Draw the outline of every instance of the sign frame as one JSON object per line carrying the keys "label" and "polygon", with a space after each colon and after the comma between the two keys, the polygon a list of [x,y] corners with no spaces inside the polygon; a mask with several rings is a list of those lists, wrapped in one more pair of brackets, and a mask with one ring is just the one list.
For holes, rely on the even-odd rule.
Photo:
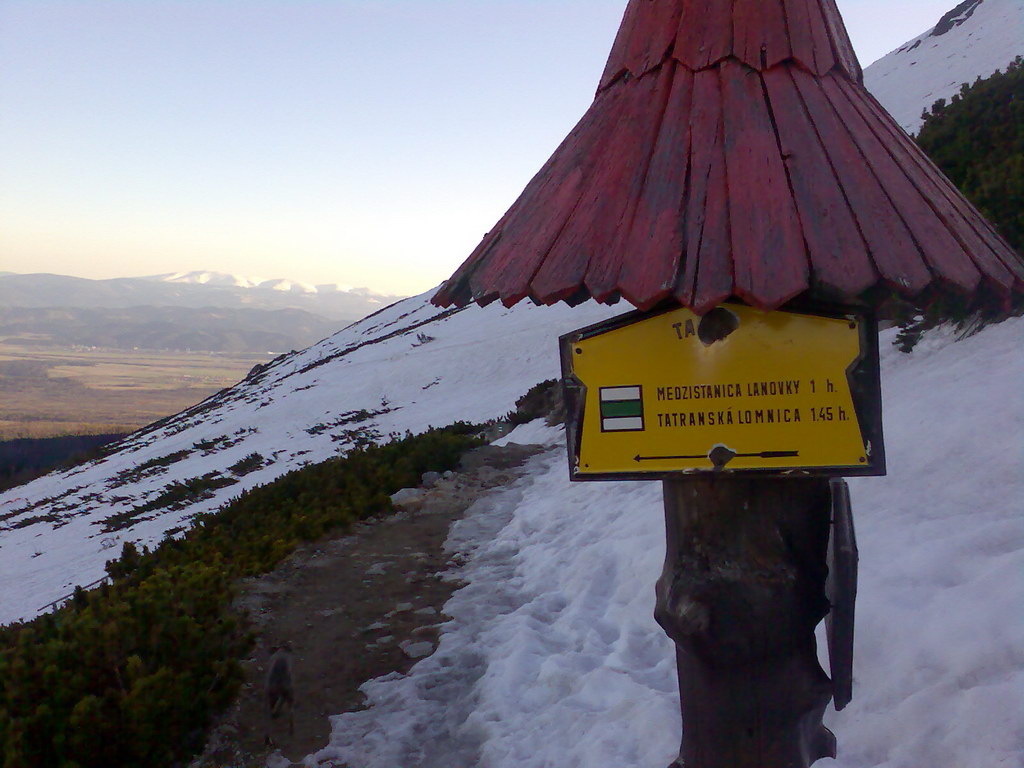
{"label": "sign frame", "polygon": [[[872,448],[865,464],[854,466],[786,468],[701,468],[631,472],[578,472],[587,389],[574,372],[574,346],[579,342],[671,312],[686,308],[674,302],[665,303],[649,311],[634,310],[570,332],[559,337],[563,395],[566,408],[566,434],[570,479],[575,482],[622,480],[629,481],[677,479],[694,476],[796,477],[801,476],[828,477],[883,476],[887,473],[883,434],[877,315],[868,307],[805,301],[790,303],[775,311],[808,316],[856,321],[859,329],[861,356],[845,371],[863,441]],[[725,308],[747,305],[732,301],[718,305]]]}

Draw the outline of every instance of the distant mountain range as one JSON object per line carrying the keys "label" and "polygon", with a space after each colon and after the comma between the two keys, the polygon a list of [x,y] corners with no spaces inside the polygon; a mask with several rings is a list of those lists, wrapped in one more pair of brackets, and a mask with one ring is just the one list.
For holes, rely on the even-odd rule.
{"label": "distant mountain range", "polygon": [[916,133],[922,124],[921,113],[940,98],[948,99],[959,91],[961,84],[987,77],[997,70],[1004,70],[1015,57],[1024,54],[1024,0],[965,0],[940,18],[936,26],[909,41],[865,69],[865,85],[907,132]]}
{"label": "distant mountain range", "polygon": [[189,272],[146,277],[93,280],[59,275],[0,273],[0,340],[40,346],[73,345],[118,349],[183,350],[255,354],[276,353],[303,348],[400,298],[332,285],[310,286],[287,280],[256,281],[216,272]]}
{"label": "distant mountain range", "polygon": [[267,280],[245,277],[227,273],[204,271],[170,273],[141,278],[167,283],[233,287],[249,289],[268,290],[304,294],[327,294],[346,293],[358,295],[374,295],[366,289],[343,286],[336,284],[322,284],[314,285],[286,279],[275,279]]}
{"label": "distant mountain range", "polygon": [[346,288],[335,285],[309,286],[295,281],[280,279],[257,282],[243,277],[217,272],[189,272],[140,277],[94,280],[60,275],[0,273],[0,307],[52,307],[121,308],[140,306],[158,306],[275,309],[298,309],[332,319],[352,322],[402,297],[379,294],[363,288]]}

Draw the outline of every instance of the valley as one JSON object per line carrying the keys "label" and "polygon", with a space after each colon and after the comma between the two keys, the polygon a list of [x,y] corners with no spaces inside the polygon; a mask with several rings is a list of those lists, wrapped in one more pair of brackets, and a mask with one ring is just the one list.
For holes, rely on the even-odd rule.
{"label": "valley", "polygon": [[253,366],[269,361],[268,355],[235,355],[200,352],[129,351],[78,347],[39,346],[29,337],[0,340],[0,441],[21,438],[41,438],[61,435],[129,432],[195,404],[223,388],[237,383]]}

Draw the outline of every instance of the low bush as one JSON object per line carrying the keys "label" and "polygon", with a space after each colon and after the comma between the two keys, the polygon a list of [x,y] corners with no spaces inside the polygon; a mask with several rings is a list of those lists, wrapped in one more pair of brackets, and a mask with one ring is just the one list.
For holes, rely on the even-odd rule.
{"label": "low bush", "polygon": [[228,470],[237,476],[243,476],[263,468],[266,462],[264,457],[257,451],[246,456],[228,467]]}
{"label": "low bush", "polygon": [[110,583],[88,593],[80,589],[61,609],[28,622],[0,628],[0,767],[5,768],[156,768],[178,764],[199,749],[212,716],[233,700],[241,680],[239,661],[252,644],[245,624],[229,610],[238,578],[270,571],[299,544],[390,508],[389,495],[403,487],[416,485],[423,472],[453,469],[464,451],[475,444],[476,425],[458,424],[382,445],[358,448],[348,455],[291,472],[269,484],[246,492],[217,512],[201,515],[181,538],[167,538],[152,552],[126,543],[119,558],[107,564]]}
{"label": "low bush", "polygon": [[[963,86],[950,100],[940,99],[923,115],[924,123],[917,137],[919,145],[958,188],[990,221],[1019,253],[1024,253],[1024,58],[1018,56],[1005,70]],[[961,337],[969,335],[991,323],[1024,312],[1024,298],[1019,294],[1009,302],[984,290],[969,297],[948,293],[927,301],[902,306],[894,318],[901,329],[895,343],[903,351],[910,352],[926,331],[949,322]]]}

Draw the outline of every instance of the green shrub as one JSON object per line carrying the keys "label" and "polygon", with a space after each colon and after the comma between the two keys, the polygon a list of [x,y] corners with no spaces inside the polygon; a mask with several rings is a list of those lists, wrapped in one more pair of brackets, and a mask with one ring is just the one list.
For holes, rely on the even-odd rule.
{"label": "green shrub", "polygon": [[265,464],[265,459],[259,452],[254,452],[244,457],[244,458],[229,466],[228,470],[237,476],[243,476],[262,468]]}
{"label": "green shrub", "polygon": [[[315,540],[329,531],[390,508],[389,494],[417,482],[424,471],[454,469],[462,453],[475,444],[475,426],[459,424],[383,445],[358,448],[348,455],[299,469],[245,493],[216,512],[198,516],[194,526],[179,538],[166,538],[153,552],[125,543],[120,557],[107,565],[111,583],[89,593],[78,588],[63,608],[29,622],[0,628],[0,767],[5,768],[159,768],[177,763],[199,749],[212,716],[232,702],[242,678],[239,661],[251,646],[251,636],[240,618],[229,611],[238,578],[270,571],[302,541]],[[208,491],[202,482],[189,492]]]}
{"label": "green shrub", "polygon": [[986,216],[1018,251],[1024,251],[1024,58],[1018,57],[1005,70],[963,86],[949,103],[940,98],[924,116],[925,121],[917,137],[918,143],[949,178]]}
{"label": "green shrub", "polygon": [[[1004,71],[964,86],[949,102],[941,98],[923,116],[925,121],[917,138],[919,144],[945,174],[1000,232],[1018,253],[1024,252],[1024,59],[1019,57]],[[903,306],[894,318],[901,329],[895,343],[904,351],[911,351],[924,332],[944,323],[953,323],[960,336],[969,335],[989,323],[1024,311],[1024,300],[1019,295],[1009,306],[1000,298],[983,290],[974,296],[938,295],[918,306]]]}

